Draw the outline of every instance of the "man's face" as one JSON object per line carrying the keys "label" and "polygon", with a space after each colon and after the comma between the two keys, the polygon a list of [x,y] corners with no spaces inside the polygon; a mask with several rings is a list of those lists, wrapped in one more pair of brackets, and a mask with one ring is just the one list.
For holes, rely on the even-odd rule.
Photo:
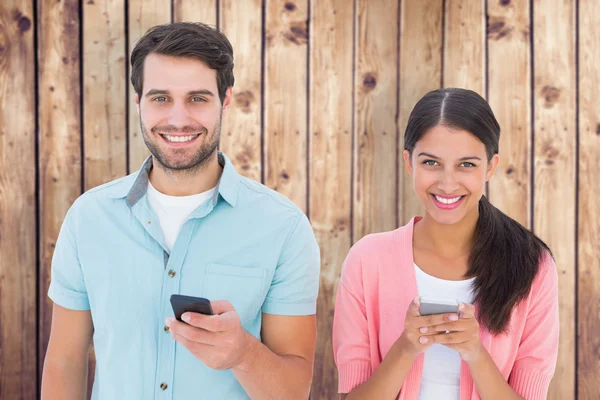
{"label": "man's face", "polygon": [[231,100],[231,88],[228,89],[222,106],[218,95],[217,72],[199,60],[187,58],[178,58],[156,54],[150,54],[145,58],[142,95],[140,99],[136,94],[141,129],[144,140],[155,160],[165,168],[175,171],[195,170],[202,167],[214,154],[219,144],[222,117]]}

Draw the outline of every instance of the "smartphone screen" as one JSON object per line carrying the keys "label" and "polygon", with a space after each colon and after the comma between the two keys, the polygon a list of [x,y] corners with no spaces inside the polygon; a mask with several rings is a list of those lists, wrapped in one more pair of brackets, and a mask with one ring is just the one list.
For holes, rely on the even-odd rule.
{"label": "smartphone screen", "polygon": [[198,313],[206,315],[213,315],[213,311],[209,300],[205,298],[182,295],[177,294],[173,294],[170,298],[171,303],[175,317],[177,320],[181,321],[181,317],[183,313],[187,312],[191,312]]}

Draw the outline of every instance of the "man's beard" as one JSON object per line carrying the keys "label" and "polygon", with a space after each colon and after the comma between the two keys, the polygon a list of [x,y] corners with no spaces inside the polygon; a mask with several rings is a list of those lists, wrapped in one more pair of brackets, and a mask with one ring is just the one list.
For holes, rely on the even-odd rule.
{"label": "man's beard", "polygon": [[[150,138],[147,130],[140,117],[140,127],[145,144],[161,168],[170,173],[187,175],[203,169],[211,159],[218,147],[220,139],[222,115],[219,118],[210,132],[206,127],[198,126],[186,126],[180,129],[170,126],[154,126],[151,131],[155,138],[154,140]],[[163,151],[156,141],[163,140],[159,134],[167,134],[174,131],[181,132],[192,135],[197,134],[204,135],[206,142],[193,154],[187,154],[191,149],[177,148],[169,149],[168,153]],[[194,140],[203,140],[199,137]]]}

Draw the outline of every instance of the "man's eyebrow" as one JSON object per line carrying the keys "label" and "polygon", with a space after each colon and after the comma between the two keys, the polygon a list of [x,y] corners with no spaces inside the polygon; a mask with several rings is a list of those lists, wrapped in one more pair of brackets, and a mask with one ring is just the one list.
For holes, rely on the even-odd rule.
{"label": "man's eyebrow", "polygon": [[214,96],[214,93],[209,90],[205,89],[201,89],[203,90],[196,90],[188,92],[188,95],[201,95]]}
{"label": "man's eyebrow", "polygon": [[149,97],[155,95],[163,95],[168,94],[170,93],[166,90],[158,89],[150,89],[145,95],[145,97]]}
{"label": "man's eyebrow", "polygon": [[[145,97],[148,97],[156,95],[167,95],[170,93],[168,90],[160,89],[150,89],[145,95]],[[205,89],[201,89],[199,90],[193,90],[188,92],[187,94],[190,95],[200,95],[213,96],[214,98],[214,94],[212,91]]]}

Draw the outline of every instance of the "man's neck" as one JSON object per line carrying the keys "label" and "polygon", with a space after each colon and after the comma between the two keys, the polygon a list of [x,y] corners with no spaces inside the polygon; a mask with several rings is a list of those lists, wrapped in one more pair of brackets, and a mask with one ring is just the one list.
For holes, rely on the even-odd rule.
{"label": "man's neck", "polygon": [[187,196],[202,193],[214,188],[217,184],[223,172],[223,168],[219,165],[217,152],[215,151],[214,155],[203,165],[195,169],[180,171],[176,171],[168,169],[163,166],[153,157],[153,167],[149,175],[149,179],[153,187],[157,189],[161,193],[172,196]]}

